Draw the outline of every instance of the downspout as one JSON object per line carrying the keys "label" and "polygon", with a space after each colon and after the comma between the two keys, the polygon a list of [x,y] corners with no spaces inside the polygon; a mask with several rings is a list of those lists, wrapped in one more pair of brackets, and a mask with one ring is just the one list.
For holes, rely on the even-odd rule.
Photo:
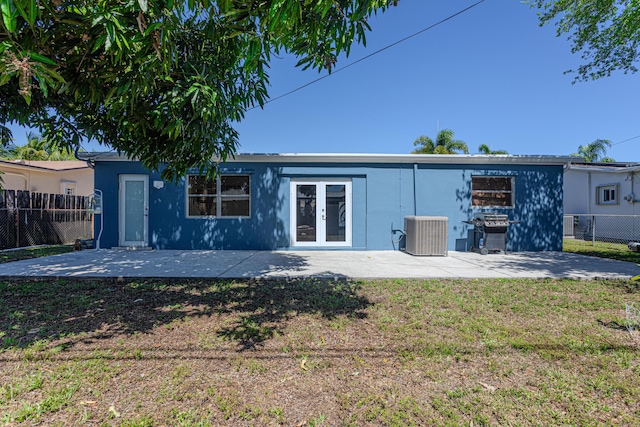
{"label": "downspout", "polygon": [[417,167],[417,163],[413,163],[413,198],[414,212],[414,216],[418,215],[417,214],[417,186],[416,179]]}
{"label": "downspout", "polygon": [[586,213],[591,214],[592,212],[592,188],[591,175],[591,171],[587,172],[588,180],[588,212]]}
{"label": "downspout", "polygon": [[[101,190],[95,188],[95,181],[94,183],[93,198],[94,204],[97,195],[100,201],[99,211],[97,212],[94,211],[94,222],[95,220],[95,215],[100,215],[100,230],[98,234],[97,238],[95,238],[95,249],[100,251],[100,241],[103,231],[104,227],[103,200],[103,194]],[[85,161],[88,167],[93,170],[95,169],[95,162],[90,158],[83,159],[78,155],[79,151],[79,144],[74,151],[74,157],[80,161]],[[95,205],[91,207],[95,210]],[[95,234],[95,227],[94,232]]]}
{"label": "downspout", "polygon": [[74,151],[74,156],[77,160],[86,162],[88,167],[92,169],[94,169],[94,164],[92,159],[90,158],[86,158],[84,159],[79,156],[79,146],[77,146]]}

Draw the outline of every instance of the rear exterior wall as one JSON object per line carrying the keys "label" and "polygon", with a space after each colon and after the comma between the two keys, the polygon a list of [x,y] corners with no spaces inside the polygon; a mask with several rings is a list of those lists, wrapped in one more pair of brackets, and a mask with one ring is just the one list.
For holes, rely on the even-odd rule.
{"label": "rear exterior wall", "polygon": [[508,246],[509,251],[560,251],[562,246],[563,182],[563,166],[495,165],[366,164],[252,163],[231,162],[220,166],[220,172],[249,174],[251,178],[251,214],[249,218],[187,218],[185,178],[180,178],[177,183],[164,182],[163,188],[155,188],[151,183],[162,180],[158,172],[148,172],[139,162],[125,161],[97,162],[95,169],[95,188],[103,191],[104,230],[101,241],[102,249],[118,246],[118,183],[120,174],[143,174],[149,176],[149,207],[148,226],[149,246],[158,249],[188,249],[267,250],[291,248],[290,223],[290,183],[292,179],[315,178],[340,178],[352,181],[352,245],[347,250],[391,250],[398,247],[394,242],[399,236],[390,230],[403,228],[405,215],[448,216],[449,250],[468,250],[473,227],[463,222],[482,210],[471,207],[471,177],[475,175],[491,175],[515,177],[515,207],[499,210],[520,223],[509,227]]}

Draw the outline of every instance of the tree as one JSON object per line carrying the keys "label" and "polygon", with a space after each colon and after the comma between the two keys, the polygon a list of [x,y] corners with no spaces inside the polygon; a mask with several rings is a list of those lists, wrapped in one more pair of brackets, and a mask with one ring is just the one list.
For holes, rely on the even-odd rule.
{"label": "tree", "polygon": [[156,169],[165,164],[164,178],[176,178],[194,167],[210,174],[215,172],[214,157],[223,161],[234,154],[238,145],[238,135],[233,125],[242,119],[247,108],[266,103],[269,79],[266,70],[272,53],[288,52],[297,56],[299,67],[331,70],[339,54],[349,54],[352,43],[365,43],[368,16],[396,4],[398,0],[273,0],[251,1],[230,0],[134,1],[108,0],[80,2],[69,0],[44,1],[34,0],[0,0],[2,15],[0,22],[0,125],[14,122],[38,128],[46,139],[72,150],[87,138],[112,147],[118,152],[140,160],[147,168]]}
{"label": "tree", "polygon": [[0,158],[11,160],[34,160],[38,161],[43,160],[53,161],[66,160],[76,160],[74,153],[65,147],[59,147],[51,143],[40,135],[29,132],[27,135],[27,144],[20,146],[8,146],[7,149],[0,150]]}
{"label": "tree", "polygon": [[505,150],[491,150],[489,146],[486,144],[481,144],[478,148],[479,153],[481,154],[490,155],[503,154],[507,154],[509,153]]}
{"label": "tree", "polygon": [[627,0],[583,1],[553,0],[530,0],[531,4],[540,10],[540,25],[555,23],[557,30],[557,37],[567,33],[573,44],[572,53],[580,52],[585,63],[576,70],[569,70],[568,73],[576,73],[575,81],[582,81],[609,76],[613,71],[620,70],[633,73],[637,72],[636,64],[640,57],[640,2]]}
{"label": "tree", "polygon": [[443,129],[437,133],[436,140],[435,142],[429,137],[423,135],[417,138],[414,142],[414,146],[419,147],[410,152],[413,154],[460,154],[457,152],[461,151],[465,154],[469,154],[468,146],[463,140],[454,140],[454,131],[447,129]]}
{"label": "tree", "polygon": [[570,155],[573,157],[584,157],[587,162],[615,162],[615,160],[609,157],[606,157],[607,148],[610,148],[612,144],[610,140],[602,139],[598,139],[588,144],[584,145],[580,145],[577,152]]}

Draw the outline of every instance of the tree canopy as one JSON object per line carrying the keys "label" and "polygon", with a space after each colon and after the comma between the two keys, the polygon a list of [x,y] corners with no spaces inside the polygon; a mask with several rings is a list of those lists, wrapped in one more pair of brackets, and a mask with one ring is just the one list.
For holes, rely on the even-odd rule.
{"label": "tree canopy", "polygon": [[572,153],[571,156],[574,157],[584,157],[587,162],[602,162],[606,163],[615,162],[615,160],[611,158],[606,156],[606,152],[608,148],[610,148],[612,144],[610,140],[602,139],[596,139],[596,140],[583,146],[584,145],[580,145],[577,153]]}
{"label": "tree canopy", "polygon": [[609,76],[616,70],[626,72],[637,72],[636,64],[640,57],[640,2],[636,0],[577,0],[530,0],[531,4],[540,10],[540,25],[555,23],[558,37],[568,33],[573,44],[572,53],[580,53],[585,63],[579,66],[577,70],[569,70],[568,73],[575,73],[575,81],[582,81]]}
{"label": "tree canopy", "polygon": [[196,166],[202,172],[213,173],[212,158],[223,160],[236,152],[239,137],[233,125],[240,121],[248,108],[264,104],[268,97],[268,64],[273,53],[287,52],[298,56],[298,66],[330,71],[341,53],[348,54],[352,43],[366,43],[365,34],[370,28],[366,20],[371,14],[397,4],[397,0],[168,0],[151,2],[147,0],[100,0],[80,2],[69,0],[0,0],[0,140],[6,144],[11,136],[6,124],[15,123],[38,128],[48,141],[74,150],[85,139],[93,139],[142,162],[147,168],[156,169],[165,163],[164,178],[176,178]]}
{"label": "tree canopy", "polygon": [[423,135],[417,138],[414,142],[415,149],[410,153],[415,154],[459,154],[460,151],[465,154],[469,154],[468,145],[463,141],[454,139],[454,131],[447,129],[443,129],[438,132],[435,141],[429,137]]}
{"label": "tree canopy", "polygon": [[19,146],[10,145],[5,148],[0,148],[0,159],[15,160],[38,160],[51,161],[72,160],[76,159],[74,152],[65,147],[59,147],[51,143],[41,136],[30,131],[27,135],[27,143],[23,145]]}
{"label": "tree canopy", "polygon": [[478,147],[478,151],[480,154],[491,155],[507,154],[509,153],[505,150],[493,150],[486,144],[482,144]]}

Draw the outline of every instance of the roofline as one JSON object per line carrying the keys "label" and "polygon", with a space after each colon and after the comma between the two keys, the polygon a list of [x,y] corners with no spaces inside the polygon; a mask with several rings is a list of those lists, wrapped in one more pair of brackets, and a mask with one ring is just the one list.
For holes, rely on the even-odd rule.
{"label": "roofline", "polygon": [[[278,163],[282,162],[295,163],[392,163],[415,164],[529,164],[556,165],[565,165],[577,159],[575,157],[565,156],[530,155],[442,155],[420,154],[392,154],[334,153],[240,153],[233,158],[228,159],[227,163],[237,162],[260,163]],[[101,153],[79,153],[83,159],[87,158],[97,162],[122,161],[136,161],[127,157],[111,152],[103,152]]]}
{"label": "roofline", "polygon": [[615,166],[611,166],[595,165],[591,166],[583,164],[577,165],[569,164],[568,169],[572,170],[593,172],[614,173],[618,174],[623,173],[631,173],[635,172],[640,171],[640,164],[622,166],[622,165]]}
{"label": "roofline", "polygon": [[0,164],[2,164],[15,167],[35,169],[44,171],[59,172],[69,171],[80,170],[88,169],[88,166],[77,167],[58,169],[39,166],[16,162],[14,161],[0,160]]}

